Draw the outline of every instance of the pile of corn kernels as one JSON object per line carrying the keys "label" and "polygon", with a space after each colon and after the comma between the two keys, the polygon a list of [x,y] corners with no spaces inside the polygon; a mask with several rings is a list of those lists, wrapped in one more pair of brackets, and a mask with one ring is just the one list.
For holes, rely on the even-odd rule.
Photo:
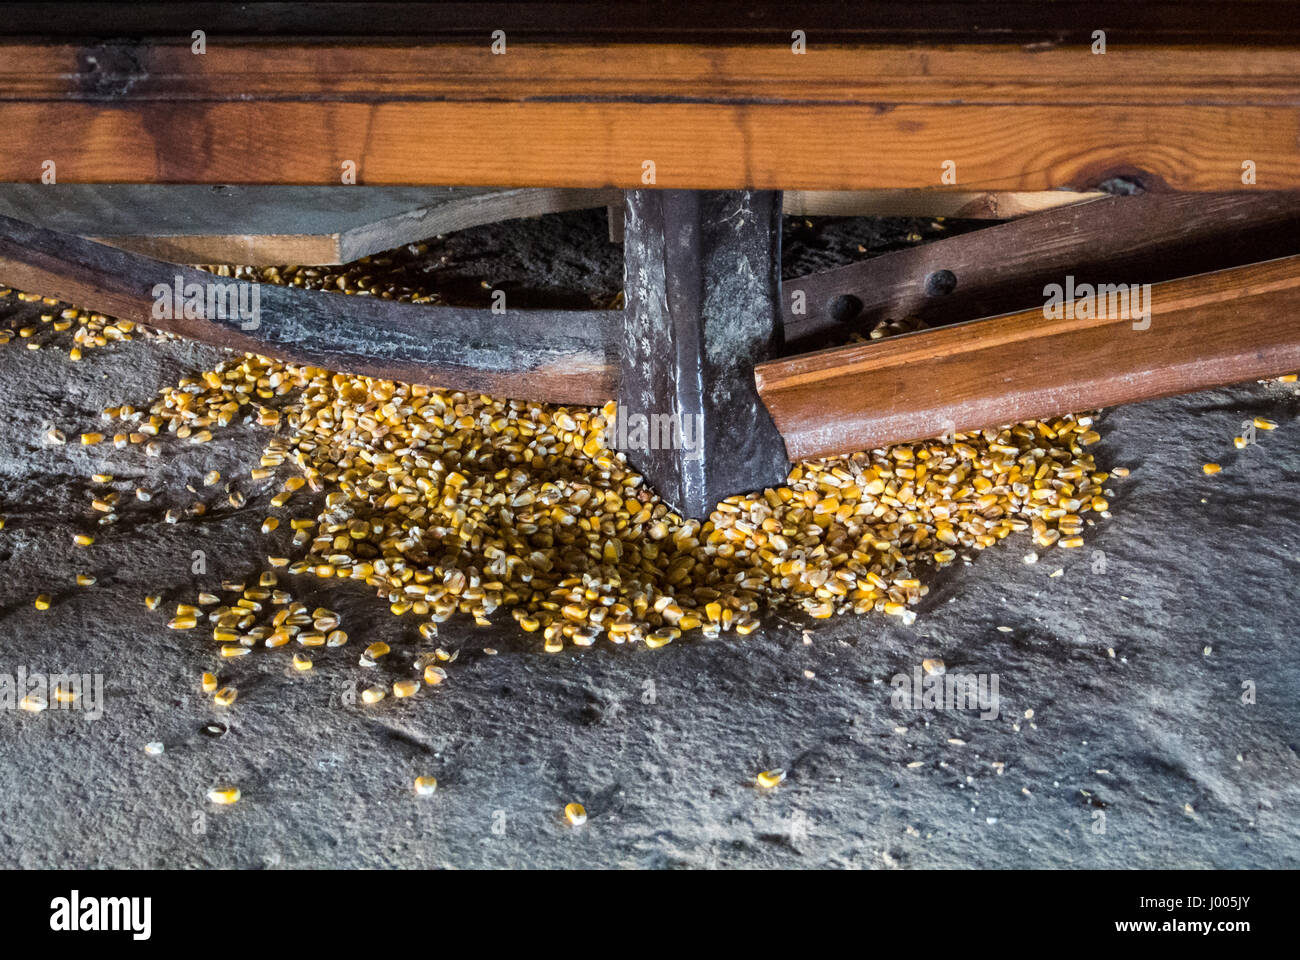
{"label": "pile of corn kernels", "polygon": [[[1089,417],[1065,416],[795,465],[783,487],[727,498],[704,523],[677,516],[603,440],[615,405],[591,409],[504,400],[328,371],[246,354],[163,389],[147,413],[128,405],[108,410],[115,446],[138,444],[157,455],[160,433],[204,442],[222,427],[252,420],[269,431],[266,449],[250,476],[282,482],[261,529],[268,534],[287,521],[300,556],[266,558],[290,574],[362,581],[377,591],[395,615],[418,619],[427,638],[458,611],[485,625],[496,611],[506,608],[525,631],[539,632],[546,652],[608,640],[659,647],[694,629],[711,638],[725,631],[752,632],[764,610],[794,609],[816,618],[875,610],[911,623],[927,569],[951,564],[1018,532],[1029,532],[1037,546],[1079,547],[1090,514],[1108,516],[1107,479],[1086,448],[1100,439]],[[220,268],[222,274],[374,295],[363,267],[320,268],[306,281],[298,268]],[[431,294],[404,287],[393,296],[422,300]],[[223,637],[242,622],[224,610]]]}

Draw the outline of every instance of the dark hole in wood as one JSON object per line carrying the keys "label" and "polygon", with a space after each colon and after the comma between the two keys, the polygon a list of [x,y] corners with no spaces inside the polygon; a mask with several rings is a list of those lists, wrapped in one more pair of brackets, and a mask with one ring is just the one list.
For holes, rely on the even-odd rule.
{"label": "dark hole in wood", "polygon": [[928,275],[925,282],[925,290],[928,296],[944,296],[949,294],[956,288],[957,280],[954,273],[945,269],[932,272]]}
{"label": "dark hole in wood", "polygon": [[832,319],[840,323],[846,323],[852,320],[860,314],[863,308],[863,302],[855,296],[846,294],[835,297],[828,305],[827,309]]}

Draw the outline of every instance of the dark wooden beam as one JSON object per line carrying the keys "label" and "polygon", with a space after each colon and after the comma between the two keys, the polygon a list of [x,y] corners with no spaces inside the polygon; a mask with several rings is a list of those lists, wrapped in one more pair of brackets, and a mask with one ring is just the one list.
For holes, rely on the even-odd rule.
{"label": "dark wooden beam", "polygon": [[778,310],[781,200],[777,192],[630,191],[625,211],[625,313],[616,443],[663,498],[686,517],[705,518],[726,496],[781,483],[790,469],[783,444],[754,388],[753,365],[778,354],[781,336]]}
{"label": "dark wooden beam", "polygon": [[[0,275],[5,283],[214,345],[342,371],[506,397],[592,405],[614,396],[618,379],[617,339],[618,311],[492,310],[437,307],[231,280],[33,226],[0,215]],[[195,285],[204,298],[196,316],[159,316],[154,307],[164,298]],[[209,292],[232,292],[236,302],[257,306],[256,316],[234,315],[225,296],[215,311],[207,299]]]}
{"label": "dark wooden beam", "polygon": [[1170,281],[1152,287],[1150,320],[1104,317],[1048,318],[1043,308],[894,337],[874,343],[837,348],[759,365],[755,372],[758,388],[794,459],[822,457],[964,430],[984,428],[1300,371],[1300,256]]}
{"label": "dark wooden beam", "polygon": [[312,265],[345,263],[436,235],[499,221],[623,202],[622,191],[468,187],[264,186],[144,184],[0,184],[0,215],[102,242],[160,259],[181,263],[267,265]]}
{"label": "dark wooden beam", "polygon": [[883,320],[920,319],[932,326],[1006,313],[1043,303],[1045,286],[1073,276],[1075,283],[1152,283],[1300,253],[1300,193],[1263,191],[1258,193],[1157,195],[1112,197],[1032,215],[1023,219],[873,258],[856,264],[787,281],[782,301],[788,353],[796,353],[844,340],[851,331],[864,333]]}
{"label": "dark wooden beam", "polygon": [[498,28],[521,40],[600,40],[618,42],[729,43],[768,39],[788,42],[790,31],[802,27],[813,41],[976,43],[992,40],[1020,43],[1091,43],[1092,30],[1105,29],[1117,43],[1279,42],[1300,37],[1291,5],[1284,0],[1256,0],[1228,3],[1205,0],[1000,0],[892,0],[852,4],[814,0],[797,6],[765,0],[722,0],[705,4],[611,3],[607,0],[443,2],[270,2],[264,3],[154,2],[62,2],[55,17],[49,3],[11,2],[0,20],[0,36],[123,37],[187,36],[198,24],[212,36],[305,37],[415,37],[480,42]]}

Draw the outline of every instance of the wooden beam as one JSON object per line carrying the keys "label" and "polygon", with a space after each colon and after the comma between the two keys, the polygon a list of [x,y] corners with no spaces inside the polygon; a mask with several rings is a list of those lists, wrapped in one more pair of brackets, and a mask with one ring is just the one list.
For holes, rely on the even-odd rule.
{"label": "wooden beam", "polygon": [[916,189],[840,191],[793,190],[785,192],[784,213],[793,216],[942,217],[960,219],[1007,220],[1045,211],[1110,197],[1106,192],[1062,190],[1022,191],[967,191],[934,188]]}
{"label": "wooden beam", "polygon": [[566,189],[327,186],[323,187],[69,184],[41,185],[0,183],[0,214],[161,259],[183,263],[291,264],[312,265],[344,263],[439,234],[504,220],[622,202],[622,191]]}
{"label": "wooden beam", "polygon": [[1103,28],[1114,43],[1273,42],[1300,35],[1289,0],[1252,0],[1235,3],[1212,0],[881,0],[860,4],[816,0],[800,3],[794,15],[788,3],[771,0],[716,0],[707,4],[677,4],[610,3],[606,0],[512,0],[366,2],[360,14],[356,2],[231,3],[142,0],[128,4],[101,2],[60,2],[59,16],[51,16],[49,3],[15,2],[6,5],[0,36],[46,35],[77,38],[110,32],[113,37],[185,36],[200,22],[211,37],[319,38],[414,37],[481,43],[496,28],[519,40],[559,39],[632,43],[673,41],[717,44],[764,40],[788,41],[795,20],[813,42],[979,43],[994,40],[1018,43],[1091,43],[1092,31]]}
{"label": "wooden beam", "polygon": [[[6,283],[214,345],[344,372],[513,398],[590,405],[603,402],[617,391],[619,311],[494,310],[438,307],[232,280],[36,227],[0,215],[0,274]],[[187,298],[195,291],[195,309],[161,315],[154,307],[175,303],[178,289]],[[248,306],[247,315],[236,315],[231,304]]]}
{"label": "wooden beam", "polygon": [[698,191],[629,191],[625,217],[625,291],[626,295],[615,445],[673,509],[685,516],[705,520],[720,500],[737,493],[779,484],[788,476],[789,465],[782,442],[754,388],[754,363],[778,355],[781,343],[779,310],[781,194],[756,191],[702,192]]}
{"label": "wooden beam", "polygon": [[1300,255],[1153,285],[1150,320],[1099,318],[1051,319],[1042,308],[761,364],[755,370],[756,384],[794,459],[822,457],[938,435],[1119,404],[1300,371]]}
{"label": "wooden beam", "polygon": [[338,184],[344,162],[353,162],[359,184],[861,190],[939,187],[946,169],[964,191],[1090,190],[1119,175],[1150,189],[1241,190],[1244,162],[1252,162],[1261,187],[1300,188],[1300,48],[1119,46],[1098,57],[1081,47],[959,46],[819,46],[804,56],[793,55],[788,42],[713,48],[668,44],[519,44],[493,57],[484,44],[223,42],[197,57],[184,42],[75,45],[0,43],[0,124],[13,133],[0,156],[0,180],[37,182],[47,161],[55,161],[59,182]]}
{"label": "wooden beam", "polygon": [[782,297],[786,342],[793,353],[845,340],[849,332],[866,332],[882,320],[920,319],[932,326],[1007,313],[1043,302],[1045,285],[1073,276],[1075,283],[1151,283],[1300,253],[1300,192],[1260,192],[1254,193],[1172,194],[1114,197],[1055,210],[787,281]]}

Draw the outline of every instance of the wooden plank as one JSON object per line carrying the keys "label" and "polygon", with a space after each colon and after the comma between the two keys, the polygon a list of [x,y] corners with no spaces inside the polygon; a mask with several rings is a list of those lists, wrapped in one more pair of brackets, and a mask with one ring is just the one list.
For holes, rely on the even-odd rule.
{"label": "wooden plank", "polygon": [[678,41],[716,44],[771,39],[786,40],[796,22],[812,40],[956,43],[987,42],[990,38],[1019,43],[1090,43],[1092,31],[1101,28],[1117,43],[1274,42],[1300,34],[1289,0],[1253,0],[1233,3],[1211,0],[925,0],[880,0],[859,4],[820,0],[800,3],[793,13],[789,4],[770,0],[718,0],[704,5],[610,3],[606,0],[478,0],[471,2],[367,2],[359,15],[356,3],[332,2],[225,3],[140,1],[126,5],[116,2],[64,2],[54,18],[47,3],[10,2],[0,23],[0,35],[93,36],[109,28],[115,37],[185,36],[200,22],[211,36],[310,37],[420,37],[480,42],[496,28],[518,39],[600,39],[612,42]]}
{"label": "wooden plank", "polygon": [[429,44],[226,43],[196,57],[185,44],[0,45],[0,120],[14,135],[0,156],[0,180],[35,182],[46,160],[55,160],[60,182],[108,182],[333,184],[346,160],[357,164],[358,183],[376,185],[436,184],[639,188],[651,160],[657,187],[856,190],[940,187],[947,162],[963,191],[1092,190],[1107,179],[1123,175],[1150,189],[1241,190],[1242,163],[1252,161],[1261,187],[1300,188],[1300,49],[1124,47],[1096,57],[1083,48],[826,46],[806,56],[792,55],[788,44],[736,46],[521,44],[496,57],[479,47]]}
{"label": "wooden plank", "polygon": [[794,459],[829,456],[942,434],[1081,411],[1293,372],[1300,367],[1300,262],[1298,256],[1153,285],[1150,322],[1100,317],[1050,320],[1041,308],[758,365],[755,372],[757,387]]}
{"label": "wooden plank", "polygon": [[977,192],[935,188],[931,189],[839,191],[792,190],[785,192],[784,213],[795,216],[945,217],[949,218],[1005,220],[1104,198],[1111,194],[1095,191],[1049,190],[1035,191],[983,191]]}
{"label": "wooden plank", "polygon": [[1064,284],[1068,274],[1076,284],[1156,282],[1300,253],[1300,192],[1260,192],[1255,193],[1165,194],[1107,198],[1081,205],[1067,207],[787,281],[782,298],[787,345],[795,352],[842,341],[850,331],[865,332],[882,320],[913,318],[935,325],[1005,313],[1042,303],[1046,284]]}
{"label": "wooden plank", "polygon": [[[444,388],[516,398],[592,405],[614,396],[618,381],[618,311],[486,310],[431,306],[231,280],[0,217],[0,273],[5,282],[101,312],[219,346],[350,373],[397,379]],[[193,286],[199,297],[194,315],[159,316],[154,305],[173,302],[178,288],[188,294]],[[235,315],[229,306],[236,302],[246,305],[248,316]]]}
{"label": "wooden plank", "polygon": [[598,206],[622,198],[621,191],[505,188],[391,188],[337,185],[325,187],[158,185],[66,185],[0,184],[0,214],[161,259],[184,263],[294,264],[307,265],[344,263],[438,234],[502,220]]}
{"label": "wooden plank", "polygon": [[[623,192],[617,189],[408,187],[127,184],[36,184],[0,183],[0,214],[161,259],[181,263],[235,263],[251,265],[320,265],[344,263],[439,234],[509,219],[608,206],[611,242],[622,242]],[[1051,191],[1016,193],[977,193],[942,190],[893,191],[793,192],[785,212],[792,215],[885,216],[936,216],[1007,219],[1027,213],[1102,197],[1106,194]]]}

